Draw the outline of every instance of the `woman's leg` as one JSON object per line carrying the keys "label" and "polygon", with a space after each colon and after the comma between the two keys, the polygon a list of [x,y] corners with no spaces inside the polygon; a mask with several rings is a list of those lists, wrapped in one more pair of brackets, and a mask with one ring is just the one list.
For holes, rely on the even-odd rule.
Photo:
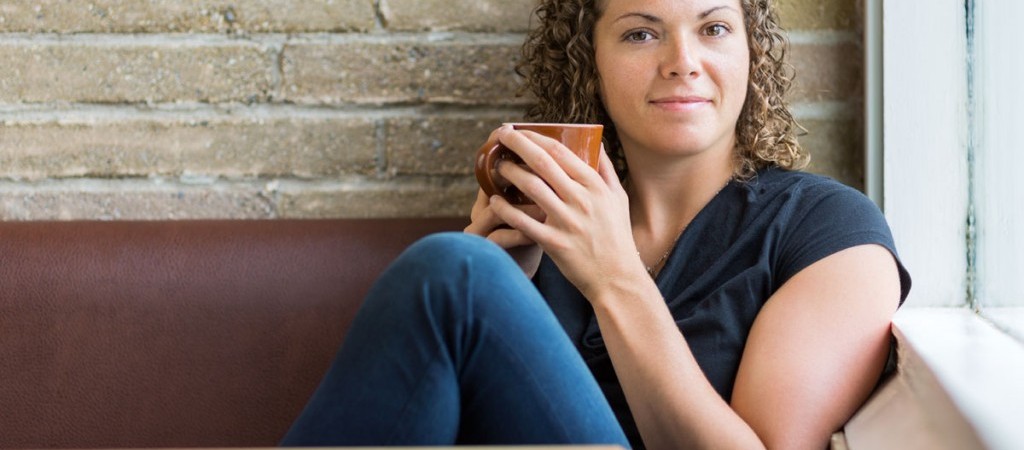
{"label": "woman's leg", "polygon": [[503,250],[481,238],[454,232],[428,237],[411,247],[383,274],[369,294],[329,372],[281,445],[403,445],[573,443],[628,443],[596,382],[543,299],[512,259]]}

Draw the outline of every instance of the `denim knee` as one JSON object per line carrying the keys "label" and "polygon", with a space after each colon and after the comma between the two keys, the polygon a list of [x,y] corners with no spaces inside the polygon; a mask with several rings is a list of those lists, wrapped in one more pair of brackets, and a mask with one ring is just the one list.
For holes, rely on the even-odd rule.
{"label": "denim knee", "polygon": [[[443,305],[470,310],[495,309],[500,302],[511,303],[505,307],[515,310],[525,307],[529,304],[531,308],[548,308],[531,281],[505,249],[479,236],[454,232],[432,234],[416,242],[400,255],[378,281],[379,288],[371,290],[371,297],[388,297],[377,301],[404,303],[409,300],[417,299],[431,305],[430,310]],[[479,304],[480,299],[488,300]]]}
{"label": "denim knee", "polygon": [[499,271],[513,268],[519,270],[518,266],[505,251],[492,242],[478,236],[459,232],[446,232],[429,235],[419,240],[402,253],[395,262],[396,266],[412,265],[416,267],[419,274],[425,268],[427,273],[439,274],[446,277],[455,274],[464,269],[467,262],[471,261],[474,268]]}

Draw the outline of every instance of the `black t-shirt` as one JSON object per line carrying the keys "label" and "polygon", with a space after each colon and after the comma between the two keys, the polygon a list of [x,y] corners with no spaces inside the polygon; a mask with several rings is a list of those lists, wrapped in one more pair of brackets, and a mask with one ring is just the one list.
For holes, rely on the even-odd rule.
{"label": "black t-shirt", "polygon": [[[890,230],[880,210],[861,192],[823,176],[769,167],[748,181],[732,181],[701,210],[681,235],[656,280],[657,284],[700,367],[720,395],[729,402],[745,342],[754,319],[766,301],[791,277],[814,262],[841,250],[862,244],[879,244],[897,256]],[[642,443],[606,350],[591,307],[575,287],[565,279],[549,257],[544,256],[533,280],[592,371],[634,447],[642,449]],[[909,275],[897,257],[901,288],[901,303],[911,288]]]}

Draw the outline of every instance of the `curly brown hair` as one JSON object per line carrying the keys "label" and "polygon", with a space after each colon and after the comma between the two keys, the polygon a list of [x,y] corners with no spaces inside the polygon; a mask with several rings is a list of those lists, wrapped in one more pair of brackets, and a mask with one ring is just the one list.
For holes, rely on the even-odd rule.
{"label": "curly brown hair", "polygon": [[[626,170],[625,159],[615,128],[599,97],[599,75],[597,71],[593,39],[593,30],[602,13],[602,0],[542,0],[533,13],[539,22],[532,30],[522,47],[522,58],[514,69],[525,81],[521,91],[533,94],[535,101],[526,112],[525,119],[530,121],[564,123],[599,123],[605,126],[605,145],[620,175],[624,177]],[[746,99],[736,125],[737,145],[736,177],[749,178],[758,170],[770,166],[778,166],[787,169],[801,169],[807,165],[810,156],[799,145],[796,136],[802,129],[796,122],[785,101],[785,96],[793,81],[793,68],[786,61],[788,41],[781,26],[771,0],[741,0],[750,51],[750,72]]]}

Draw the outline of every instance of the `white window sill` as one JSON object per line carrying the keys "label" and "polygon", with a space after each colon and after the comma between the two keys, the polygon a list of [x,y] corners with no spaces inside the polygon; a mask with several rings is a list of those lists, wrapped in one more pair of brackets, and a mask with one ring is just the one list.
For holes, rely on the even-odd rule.
{"label": "white window sill", "polygon": [[984,309],[982,315],[996,326],[1021,342],[1024,342],[1024,307],[994,307]]}
{"label": "white window sill", "polygon": [[972,311],[958,308],[912,308],[904,308],[895,317],[893,330],[897,340],[898,362],[896,374],[882,386],[845,427],[846,444],[852,449],[961,449],[978,448],[1001,449],[1021,448],[1024,438],[1024,345]]}

